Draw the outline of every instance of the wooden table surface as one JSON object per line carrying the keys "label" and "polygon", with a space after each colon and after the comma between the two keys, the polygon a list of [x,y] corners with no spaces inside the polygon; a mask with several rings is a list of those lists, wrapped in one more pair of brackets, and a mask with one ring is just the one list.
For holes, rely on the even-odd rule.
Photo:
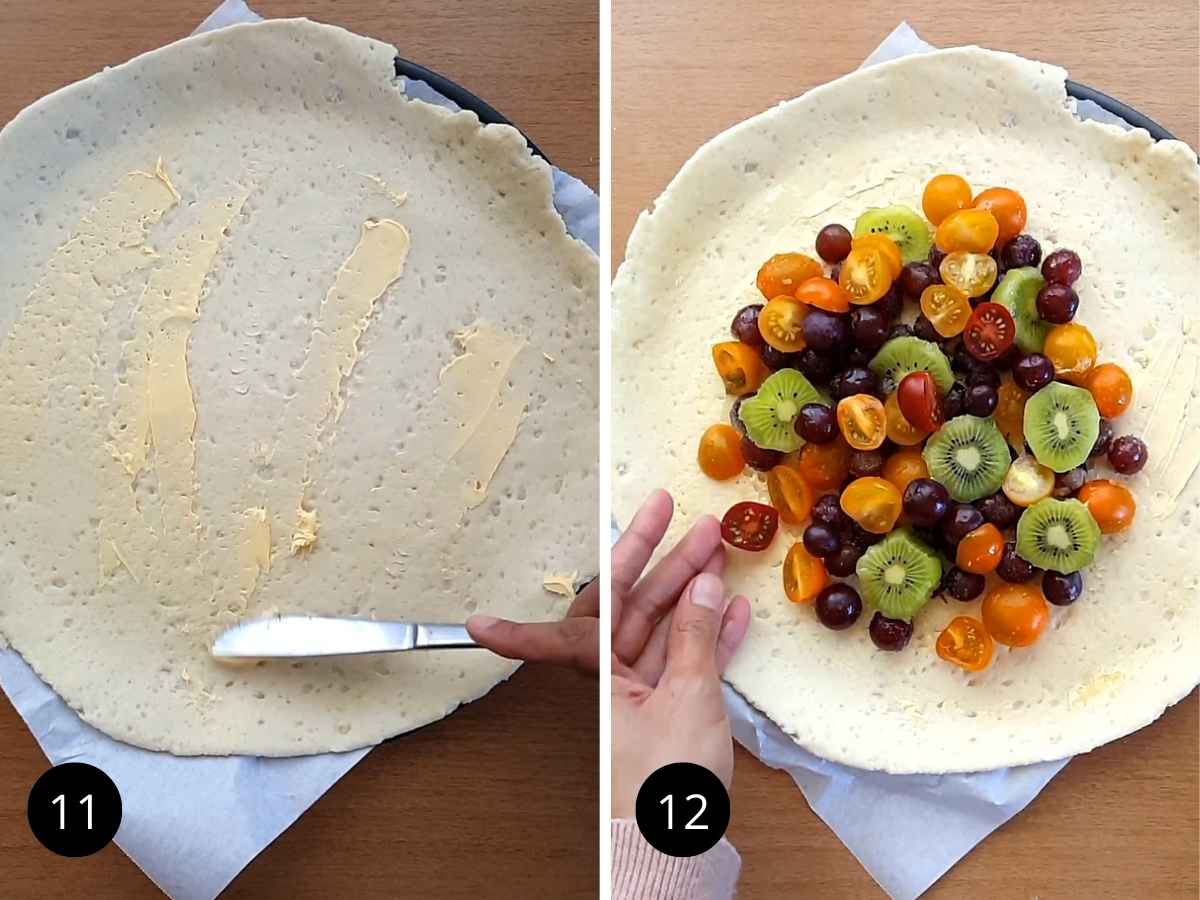
{"label": "wooden table surface", "polygon": [[[927,41],[942,46],[975,43],[1062,64],[1074,77],[1138,108],[1193,146],[1200,146],[1198,15],[1196,0],[1050,3],[1021,0],[913,0],[901,6],[872,0],[843,4],[790,4],[758,0],[650,4],[637,0],[613,0],[613,262],[616,267],[637,214],[659,194],[680,166],[705,140],[738,121],[854,69],[904,16]],[[993,834],[944,877],[926,896],[950,898],[1195,898],[1198,892],[1198,707],[1194,693],[1153,726],[1073,761],[1025,811]],[[740,894],[749,899],[781,897],[875,897],[884,895],[848,851],[809,809],[788,775],[765,767],[739,747],[732,795],[733,817],[729,836],[744,857]]]}
{"label": "wooden table surface", "polygon": [[[230,898],[427,897],[452,898],[528,897],[594,898],[598,881],[598,693],[596,680],[531,665],[483,699],[460,710],[448,719],[375,749],[263,854],[221,896]],[[251,0],[256,11],[271,17],[306,15],[395,43],[402,53],[470,87],[519,124],[555,163],[596,187],[598,179],[598,7],[588,0],[556,0],[462,3],[433,0],[313,0]],[[93,72],[184,36],[212,10],[218,0],[6,0],[0,7],[0,124],[38,97]],[[55,857],[34,840],[25,821],[28,789],[49,765],[10,703],[0,699],[0,895],[15,898],[150,898],[163,896],[115,845],[78,861]]]}

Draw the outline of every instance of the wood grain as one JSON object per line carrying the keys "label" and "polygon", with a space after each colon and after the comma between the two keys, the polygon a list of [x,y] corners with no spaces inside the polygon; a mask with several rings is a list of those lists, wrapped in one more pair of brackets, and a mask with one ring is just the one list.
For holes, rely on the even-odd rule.
{"label": "wood grain", "polygon": [[[230,898],[427,897],[595,897],[598,880],[598,694],[596,680],[530,665],[490,694],[441,722],[376,748],[245,871],[223,896]],[[554,0],[465,3],[361,0],[251,0],[253,8],[271,17],[305,15],[396,43],[403,54],[468,86],[521,126],[555,163],[595,186],[598,179],[598,7],[587,0]],[[210,12],[218,0],[8,0],[0,5],[0,123],[57,87],[184,36]],[[5,898],[134,900],[163,896],[114,845],[85,860],[58,859],[35,842],[24,819],[27,791],[49,764],[7,699],[0,701],[0,844]]]}
{"label": "wood grain", "polygon": [[[975,43],[1063,64],[1075,78],[1131,104],[1194,146],[1200,145],[1200,9],[1193,0],[1170,2],[991,2],[987,0],[914,0],[902,6],[871,0],[845,4],[790,4],[761,0],[654,3],[613,0],[613,262],[616,267],[637,214],[659,194],[681,165],[704,141],[738,121],[855,68],[904,16],[928,41],[940,45]],[[1200,844],[1197,701],[1195,693],[1152,726],[1073,761],[1026,810],[989,837],[930,891],[929,897],[1043,898],[1192,898],[1198,894],[1197,848]],[[855,859],[811,811],[787,775],[767,768],[738,748],[730,837],[744,857],[741,896],[831,898],[884,896]]]}

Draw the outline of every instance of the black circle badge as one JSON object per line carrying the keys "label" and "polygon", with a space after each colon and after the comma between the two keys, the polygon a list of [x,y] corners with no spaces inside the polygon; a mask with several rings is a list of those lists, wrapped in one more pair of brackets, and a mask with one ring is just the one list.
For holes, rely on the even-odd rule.
{"label": "black circle badge", "polygon": [[712,848],[724,835],[730,819],[730,803],[729,796],[721,780],[707,768],[693,763],[671,763],[653,772],[642,785],[636,798],[635,813],[638,827],[647,842],[662,853],[676,857],[696,856]]}
{"label": "black circle badge", "polygon": [[118,789],[110,777],[100,769],[86,763],[70,762],[51,768],[37,780],[30,792],[27,805],[27,816],[31,830],[40,843],[56,854],[67,857],[82,857],[95,853],[110,843],[116,834],[122,819],[122,802]]}

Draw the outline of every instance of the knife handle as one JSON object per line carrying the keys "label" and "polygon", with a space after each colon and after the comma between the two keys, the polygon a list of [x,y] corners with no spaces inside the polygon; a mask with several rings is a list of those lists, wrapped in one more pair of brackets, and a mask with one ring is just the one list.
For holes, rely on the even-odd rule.
{"label": "knife handle", "polygon": [[413,649],[470,648],[480,646],[471,638],[464,625],[446,624],[421,624],[416,626],[416,632]]}

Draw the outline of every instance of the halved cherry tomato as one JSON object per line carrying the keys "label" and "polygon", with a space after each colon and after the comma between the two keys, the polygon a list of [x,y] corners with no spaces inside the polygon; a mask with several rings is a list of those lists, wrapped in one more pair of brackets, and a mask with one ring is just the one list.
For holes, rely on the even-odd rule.
{"label": "halved cherry tomato", "polygon": [[726,480],[737,476],[745,468],[745,460],[741,448],[741,434],[729,424],[718,424],[709,427],[701,437],[698,452],[698,462],[701,469],[707,476],[716,480]]}
{"label": "halved cherry tomato", "polygon": [[783,584],[785,593],[792,602],[800,604],[812,602],[824,587],[831,582],[823,561],[809,554],[801,542],[796,542],[788,552],[783,565]]}
{"label": "halved cherry tomato", "polygon": [[1078,493],[1078,499],[1085,504],[1103,533],[1117,533],[1127,530],[1133,523],[1136,513],[1136,502],[1131,492],[1122,485],[1105,479],[1097,479],[1085,483]]}
{"label": "halved cherry tomato", "polygon": [[1025,508],[1049,496],[1052,492],[1055,485],[1055,472],[1041,464],[1031,455],[1023,454],[1011,463],[1002,484],[1003,493],[1016,505]]}
{"label": "halved cherry tomato", "polygon": [[838,283],[827,277],[820,276],[805,280],[795,291],[795,298],[804,304],[834,313],[845,313],[851,308],[848,296]]}
{"label": "halved cherry tomato", "polygon": [[810,516],[814,502],[813,491],[798,470],[788,465],[777,465],[767,473],[767,486],[772,505],[778,510],[781,519],[786,523],[794,525],[803,524]]}
{"label": "halved cherry tomato", "polygon": [[882,477],[894,484],[902,495],[912,481],[929,476],[929,470],[920,449],[910,448],[904,448],[892,453],[885,462],[882,473]]}
{"label": "halved cherry tomato", "polygon": [[990,664],[994,655],[994,642],[981,621],[972,617],[958,616],[951,621],[939,635],[935,645],[938,656],[970,672],[984,671]]}
{"label": "halved cherry tomato", "polygon": [[840,430],[847,443],[856,450],[872,450],[881,446],[886,437],[886,415],[884,407],[877,397],[867,394],[856,394],[839,401],[837,409],[837,417]]}
{"label": "halved cherry tomato", "polygon": [[944,282],[957,288],[970,297],[979,297],[986,293],[996,282],[998,272],[997,261],[987,254],[956,251],[946,255],[940,264],[939,271]]}
{"label": "halved cherry tomato", "polygon": [[988,188],[975,197],[971,206],[989,211],[997,221],[999,229],[996,245],[1001,246],[1007,243],[1024,229],[1027,218],[1026,203],[1020,194],[1008,188]]}
{"label": "halved cherry tomato", "polygon": [[1024,647],[1035,643],[1048,625],[1050,620],[1050,611],[1046,600],[1039,589],[1029,584],[1002,584],[993,589],[985,598],[982,605],[982,620],[985,628],[995,641],[1011,647]]}
{"label": "halved cherry tomato", "polygon": [[818,261],[803,253],[793,252],[774,255],[761,266],[756,276],[756,285],[764,297],[769,300],[781,295],[792,295],[798,286],[808,279],[823,275],[824,269]]}
{"label": "halved cherry tomato", "polygon": [[909,421],[900,408],[898,401],[898,392],[894,392],[888,396],[884,404],[887,438],[899,445],[905,447],[917,445],[924,441],[931,432],[917,427]]}
{"label": "halved cherry tomato", "polygon": [[969,319],[963,333],[963,341],[969,353],[979,360],[988,361],[998,359],[1013,346],[1016,336],[1016,325],[1011,313],[1002,305],[992,302],[984,302],[976,306]]}
{"label": "halved cherry tomato", "polygon": [[972,310],[967,296],[955,287],[945,284],[935,284],[926,288],[921,294],[920,303],[921,312],[932,322],[936,331],[944,338],[955,337],[963,331],[971,315]]}
{"label": "halved cherry tomato", "polygon": [[843,511],[867,531],[878,534],[885,534],[893,529],[902,511],[902,495],[896,486],[883,478],[868,476],[858,478],[851,482],[841,494],[840,503]]}
{"label": "halved cherry tomato", "polygon": [[768,505],[752,501],[743,501],[733,505],[725,514],[721,523],[721,531],[723,539],[734,547],[749,551],[762,551],[770,544],[778,528],[779,516],[776,510]]}
{"label": "halved cherry tomato", "polygon": [[870,233],[852,238],[852,249],[860,247],[879,250],[889,265],[893,280],[898,277],[904,264],[903,258],[900,249],[892,238],[885,234],[879,233]]}
{"label": "halved cherry tomato", "polygon": [[851,449],[840,436],[825,444],[806,443],[801,449],[795,464],[797,469],[812,488],[816,491],[829,491],[839,489],[849,474]]}
{"label": "halved cherry tomato", "polygon": [[939,174],[930,180],[925,187],[922,198],[922,209],[927,219],[936,226],[952,213],[971,206],[972,191],[969,184],[961,176],[950,174]]}
{"label": "halved cherry tomato", "polygon": [[959,210],[948,215],[937,227],[935,234],[935,245],[942,251],[948,253],[959,251],[975,253],[989,253],[996,243],[999,232],[999,226],[994,216],[988,210],[968,208]]}
{"label": "halved cherry tomato", "polygon": [[976,574],[988,574],[996,569],[1003,555],[1005,544],[1004,536],[994,524],[986,523],[967,534],[958,545],[956,553],[956,565],[965,571]]}
{"label": "halved cherry tomato", "polygon": [[776,349],[786,353],[798,352],[806,348],[806,342],[803,336],[803,323],[809,308],[789,295],[781,295],[770,300],[759,314],[758,319],[759,332],[767,343]]}
{"label": "halved cherry tomato", "polygon": [[1011,373],[1005,373],[998,391],[998,404],[993,414],[995,422],[1012,447],[1019,453],[1023,453],[1025,449],[1024,426],[1024,415],[1025,405],[1031,395],[1015,384]]}
{"label": "halved cherry tomato", "polygon": [[1078,323],[1071,323],[1052,327],[1046,338],[1043,352],[1054,365],[1056,376],[1076,384],[1083,384],[1095,363],[1098,352],[1096,340],[1088,328]]}
{"label": "halved cherry tomato", "polygon": [[712,346],[712,354],[715,366],[724,383],[727,394],[740,395],[756,392],[770,372],[757,351],[748,345],[739,341],[729,341]]}
{"label": "halved cherry tomato", "polygon": [[1128,409],[1132,402],[1133,388],[1131,378],[1122,367],[1112,363],[1105,363],[1093,368],[1087,376],[1085,383],[1092,396],[1102,417],[1110,418],[1118,417]]}
{"label": "halved cherry tomato", "polygon": [[860,247],[851,251],[842,264],[839,276],[839,284],[848,295],[851,303],[859,305],[867,305],[875,302],[884,296],[891,287],[893,280],[891,265],[880,250],[874,247]]}
{"label": "halved cherry tomato", "polygon": [[927,371],[919,370],[908,374],[901,381],[897,389],[896,396],[900,411],[904,417],[914,428],[930,433],[940,428],[944,421],[944,413],[941,398],[934,377]]}

